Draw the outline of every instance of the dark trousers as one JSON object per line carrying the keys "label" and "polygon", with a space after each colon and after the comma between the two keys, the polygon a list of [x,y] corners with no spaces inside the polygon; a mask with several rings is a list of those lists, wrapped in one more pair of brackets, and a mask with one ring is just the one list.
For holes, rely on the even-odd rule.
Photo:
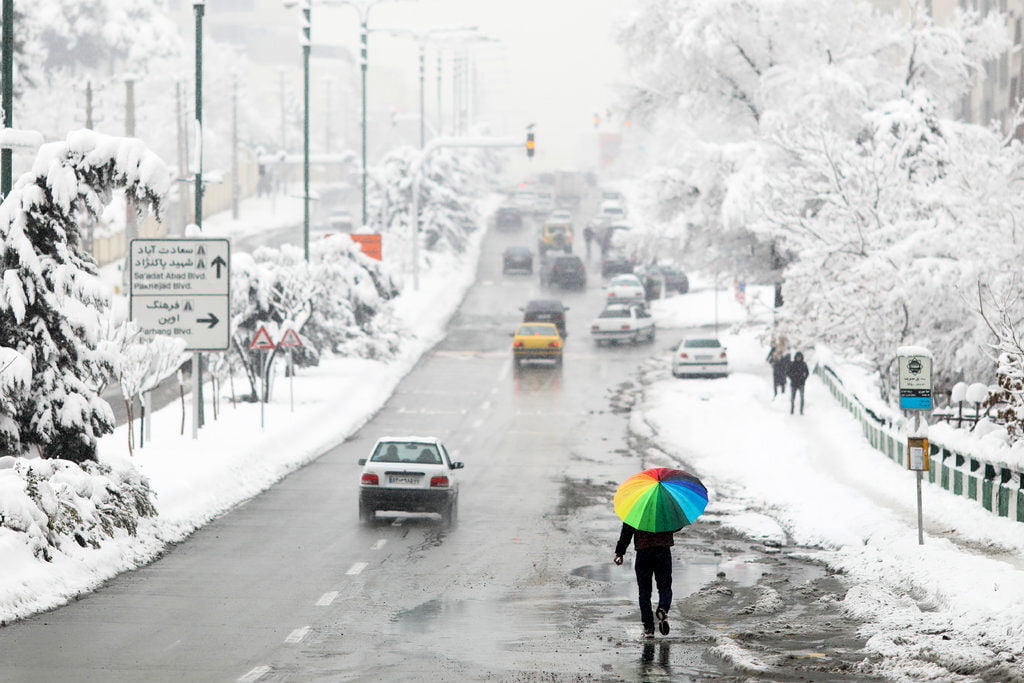
{"label": "dark trousers", "polygon": [[658,589],[658,607],[668,612],[671,606],[672,596],[672,566],[671,549],[667,547],[656,547],[636,550],[635,570],[638,587],[641,618],[644,628],[651,629],[654,625],[654,616],[651,604],[652,588],[652,576],[656,580]]}
{"label": "dark trousers", "polygon": [[773,397],[778,395],[780,393],[785,393],[786,383],[785,377],[774,377]]}
{"label": "dark trousers", "polygon": [[797,391],[800,395],[800,405],[799,409],[801,416],[804,411],[804,385],[791,385],[791,415],[794,412],[795,402]]}

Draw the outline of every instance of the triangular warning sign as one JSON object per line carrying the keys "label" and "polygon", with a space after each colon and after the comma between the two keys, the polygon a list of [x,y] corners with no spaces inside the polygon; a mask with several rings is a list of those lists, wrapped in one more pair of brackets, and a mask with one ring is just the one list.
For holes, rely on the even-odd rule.
{"label": "triangular warning sign", "polygon": [[249,346],[250,349],[273,349],[275,346],[268,332],[264,326],[261,326],[256,333]]}
{"label": "triangular warning sign", "polygon": [[281,347],[302,347],[303,345],[300,338],[293,329],[289,328],[285,333],[278,345]]}
{"label": "triangular warning sign", "polygon": [[205,261],[201,259],[199,259],[196,264],[197,269],[203,269],[207,266],[205,266]]}
{"label": "triangular warning sign", "polygon": [[183,308],[184,311],[192,311],[193,309],[193,305],[192,307],[191,301],[187,300],[186,301]]}
{"label": "triangular warning sign", "polygon": [[205,249],[200,243],[197,248],[197,252],[196,250],[197,255],[205,255]]}

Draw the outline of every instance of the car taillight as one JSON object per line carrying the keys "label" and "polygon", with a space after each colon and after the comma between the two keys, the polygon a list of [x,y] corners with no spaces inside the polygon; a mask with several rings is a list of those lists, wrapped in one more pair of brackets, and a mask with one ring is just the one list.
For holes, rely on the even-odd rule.
{"label": "car taillight", "polygon": [[684,352],[680,353],[680,358],[686,359],[687,357],[688,359],[688,354]]}
{"label": "car taillight", "polygon": [[362,485],[379,485],[379,478],[377,474],[369,473],[363,473],[361,480]]}
{"label": "car taillight", "polygon": [[513,347],[521,347],[523,346],[523,342],[518,340],[517,340],[513,342]]}
{"label": "car taillight", "polygon": [[620,329],[624,330],[628,330],[631,329],[631,326],[627,324],[625,325],[621,325]]}
{"label": "car taillight", "polygon": [[608,292],[608,296],[610,297],[614,297],[614,292],[610,292],[612,291]]}
{"label": "car taillight", "polygon": [[727,355],[724,351],[720,353],[720,358],[722,359],[726,359]]}
{"label": "car taillight", "polygon": [[557,340],[556,340],[549,343],[549,346],[554,348],[558,348],[561,346],[561,342]]}
{"label": "car taillight", "polygon": [[594,331],[599,331],[599,329],[600,329],[598,325],[592,325],[591,330]]}
{"label": "car taillight", "polygon": [[436,487],[443,488],[449,486],[449,480],[447,476],[435,476],[431,478],[430,485],[432,487]]}

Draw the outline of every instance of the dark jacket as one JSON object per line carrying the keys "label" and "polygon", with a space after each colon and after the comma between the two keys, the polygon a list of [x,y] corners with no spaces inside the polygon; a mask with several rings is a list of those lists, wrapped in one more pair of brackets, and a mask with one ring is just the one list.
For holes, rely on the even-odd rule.
{"label": "dark jacket", "polygon": [[802,354],[798,353],[794,359],[788,363],[787,375],[793,387],[803,387],[809,375],[808,365],[804,362]]}
{"label": "dark jacket", "polygon": [[637,551],[649,548],[662,547],[669,547],[674,545],[674,532],[649,532],[638,530],[628,524],[623,523],[619,539],[616,545],[615,556],[623,556],[628,548],[630,541],[633,541]]}
{"label": "dark jacket", "polygon": [[771,362],[774,377],[776,384],[780,383],[784,384],[787,376],[790,364],[792,362],[788,353],[785,353],[780,355]]}

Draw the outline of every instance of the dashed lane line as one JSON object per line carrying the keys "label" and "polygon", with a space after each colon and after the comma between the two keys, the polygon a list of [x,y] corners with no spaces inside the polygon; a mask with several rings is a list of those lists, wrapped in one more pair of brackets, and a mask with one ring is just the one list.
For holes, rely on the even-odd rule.
{"label": "dashed lane line", "polygon": [[306,626],[292,631],[285,640],[285,643],[292,644],[296,644],[301,642],[309,632],[310,626]]}
{"label": "dashed lane line", "polygon": [[346,573],[346,575],[354,576],[359,574],[368,566],[368,562],[355,562],[349,569]]}
{"label": "dashed lane line", "polygon": [[374,543],[374,545],[370,548],[373,550],[380,550],[387,543],[387,539],[380,539]]}
{"label": "dashed lane line", "polygon": [[316,603],[315,602],[316,606],[327,606],[331,605],[338,595],[338,591],[332,591],[326,593],[322,595]]}
{"label": "dashed lane line", "polygon": [[270,666],[264,665],[256,667],[237,679],[237,683],[254,683],[271,671]]}

